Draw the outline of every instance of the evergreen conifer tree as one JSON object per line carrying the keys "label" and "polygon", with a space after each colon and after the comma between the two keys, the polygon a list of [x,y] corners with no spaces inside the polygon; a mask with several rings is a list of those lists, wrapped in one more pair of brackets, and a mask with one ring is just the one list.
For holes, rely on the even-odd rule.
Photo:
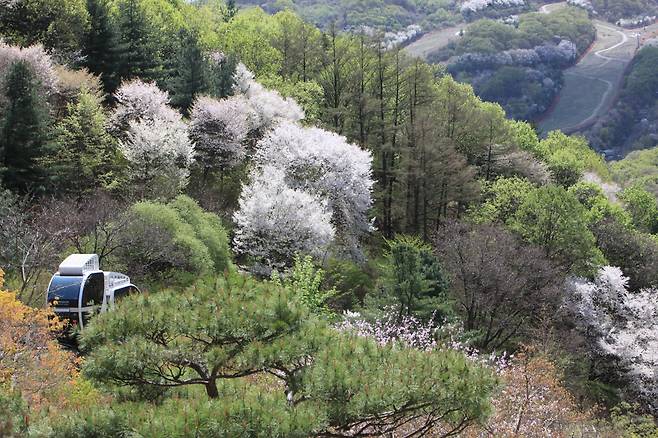
{"label": "evergreen conifer tree", "polygon": [[138,77],[146,81],[159,79],[162,68],[162,64],[155,35],[149,23],[148,18],[140,0],[122,0],[118,6],[118,23],[119,37],[118,54],[119,76],[121,80],[129,79]]}
{"label": "evergreen conifer tree", "polygon": [[119,74],[117,62],[118,49],[117,30],[111,16],[108,0],[87,0],[87,6],[90,18],[90,26],[88,31],[84,35],[82,47],[84,58],[83,65],[91,72],[100,76],[106,93],[111,94],[115,91],[119,84]]}
{"label": "evergreen conifer tree", "polygon": [[215,53],[211,55],[209,71],[209,82],[210,94],[218,98],[225,98],[233,95],[233,89],[235,85],[235,73],[238,63],[238,59],[233,55],[229,55],[227,56],[221,53]]}
{"label": "evergreen conifer tree", "polygon": [[115,140],[106,130],[106,118],[99,101],[93,94],[83,91],[80,95],[77,103],[69,105],[68,114],[57,126],[55,130],[55,142],[57,149],[54,154],[44,160],[52,174],[52,182],[63,192],[80,194],[97,188],[110,189],[116,188],[120,179],[120,154]]}
{"label": "evergreen conifer tree", "polygon": [[47,134],[49,116],[45,100],[39,93],[39,85],[35,75],[28,63],[24,61],[17,61],[10,68],[4,90],[7,99],[6,112],[0,125],[0,161],[2,177],[4,184],[7,188],[22,192],[33,191],[43,191],[44,175],[43,170],[39,164],[39,160],[44,154],[48,143]]}
{"label": "evergreen conifer tree", "polygon": [[209,65],[199,44],[198,36],[193,32],[183,29],[179,34],[176,57],[174,64],[174,75],[169,82],[169,88],[172,96],[171,101],[173,105],[181,109],[186,115],[196,95],[206,92],[208,88],[208,77]]}

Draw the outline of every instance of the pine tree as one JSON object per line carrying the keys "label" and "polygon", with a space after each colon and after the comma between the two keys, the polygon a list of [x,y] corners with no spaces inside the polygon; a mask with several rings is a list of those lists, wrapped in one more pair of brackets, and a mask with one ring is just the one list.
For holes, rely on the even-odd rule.
{"label": "pine tree", "polygon": [[216,52],[210,55],[209,75],[208,84],[211,95],[218,98],[225,98],[233,95],[233,89],[235,85],[235,74],[238,63],[238,59],[233,55],[226,56],[222,53]]}
{"label": "pine tree", "polygon": [[85,34],[83,40],[83,52],[84,58],[83,65],[91,72],[100,76],[106,93],[111,94],[115,91],[119,84],[119,74],[117,62],[118,48],[117,31],[114,23],[111,18],[108,0],[87,0],[87,6],[90,18],[90,28]]}
{"label": "pine tree", "polygon": [[199,44],[198,37],[195,33],[182,29],[179,34],[178,48],[174,65],[174,70],[176,73],[169,82],[169,90],[172,96],[171,99],[172,105],[179,108],[187,115],[190,107],[196,96],[207,91],[209,82],[208,75],[209,65]]}
{"label": "pine tree", "polygon": [[119,5],[118,22],[119,36],[118,55],[119,75],[120,79],[124,80],[138,77],[145,80],[155,80],[159,78],[162,65],[154,33],[150,26],[148,18],[139,0],[123,0]]}
{"label": "pine tree", "polygon": [[83,91],[80,95],[77,103],[69,105],[68,116],[63,119],[56,128],[56,135],[55,142],[57,146],[56,152],[45,160],[52,173],[52,180],[61,192],[81,194],[86,191],[98,188],[111,189],[116,187],[120,178],[121,168],[119,164],[120,158],[116,142],[109,134],[106,129],[106,118],[99,101],[93,94]]}
{"label": "pine tree", "polygon": [[5,108],[6,113],[0,126],[0,161],[4,185],[8,188],[25,192],[29,190],[38,191],[43,190],[44,173],[38,162],[40,157],[44,154],[47,144],[48,111],[43,97],[38,93],[39,85],[35,75],[27,62],[23,61],[17,61],[11,66],[5,85],[5,92],[8,102]]}

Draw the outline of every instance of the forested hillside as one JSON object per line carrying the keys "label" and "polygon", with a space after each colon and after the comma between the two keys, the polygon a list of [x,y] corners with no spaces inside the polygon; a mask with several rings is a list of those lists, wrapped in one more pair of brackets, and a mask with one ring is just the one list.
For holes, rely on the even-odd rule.
{"label": "forested hillside", "polygon": [[[157,437],[578,436],[633,437],[658,435],[658,299],[658,205],[650,156],[633,156],[611,168],[582,138],[555,131],[541,140],[529,123],[511,120],[500,105],[479,99],[470,85],[458,82],[446,69],[410,58],[379,35],[344,32],[336,25],[320,29],[288,10],[271,15],[258,8],[239,9],[219,1],[145,0],[2,0],[0,26],[0,436],[69,437]],[[103,269],[127,273],[142,291],[123,298],[115,307],[72,325],[56,316],[44,293],[59,263],[71,253],[97,254]],[[573,52],[587,46],[586,24],[552,17],[530,17],[494,50],[536,50],[553,36],[530,40],[524,29],[547,21],[574,31]],[[497,23],[483,22],[478,28],[498,32]],[[469,34],[473,45],[492,41]]]}
{"label": "forested hillside", "polygon": [[573,65],[595,40],[596,31],[586,13],[575,8],[563,8],[550,13],[533,13],[523,14],[508,22],[489,20],[479,20],[466,27],[461,38],[428,55],[429,62],[446,62],[448,70],[457,80],[472,84],[478,96],[485,100],[500,103],[510,117],[520,120],[535,120],[546,112],[554,101],[562,86],[564,69]]}
{"label": "forested hillside", "polygon": [[607,0],[568,0],[569,3],[582,8],[604,19],[613,23],[618,23],[630,28],[645,25],[654,22],[658,13],[658,6],[653,0],[617,0],[613,1]]}
{"label": "forested hillside", "polygon": [[601,150],[608,148],[613,149],[622,156],[631,151],[650,148],[658,145],[658,74],[658,47],[648,46],[638,52],[631,65],[628,73],[625,78],[623,88],[619,99],[609,113],[598,121],[587,134],[593,146]]}

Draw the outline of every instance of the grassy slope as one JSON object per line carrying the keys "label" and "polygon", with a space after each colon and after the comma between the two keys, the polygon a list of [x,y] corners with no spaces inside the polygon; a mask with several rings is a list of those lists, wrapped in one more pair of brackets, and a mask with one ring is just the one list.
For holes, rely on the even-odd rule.
{"label": "grassy slope", "polygon": [[[597,32],[597,40],[593,47],[582,59],[577,65],[565,71],[565,83],[560,94],[559,100],[551,113],[539,123],[540,130],[546,132],[556,129],[560,129],[564,131],[576,131],[593,121],[608,110],[618,92],[625,69],[634,56],[637,45],[636,31],[624,30],[605,22],[596,22]],[[658,24],[647,28],[647,33],[654,32],[658,29]]]}

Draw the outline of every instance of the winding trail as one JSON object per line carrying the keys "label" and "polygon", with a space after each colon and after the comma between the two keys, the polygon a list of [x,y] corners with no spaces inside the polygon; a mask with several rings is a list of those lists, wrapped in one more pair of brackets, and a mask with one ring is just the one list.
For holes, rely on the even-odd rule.
{"label": "winding trail", "polygon": [[597,38],[591,50],[574,66],[564,71],[564,85],[560,92],[558,100],[552,111],[539,122],[538,127],[544,133],[557,129],[570,133],[585,129],[607,112],[614,102],[619,90],[622,85],[625,72],[642,42],[642,37],[656,31],[658,23],[642,29],[627,30],[596,19]]}

